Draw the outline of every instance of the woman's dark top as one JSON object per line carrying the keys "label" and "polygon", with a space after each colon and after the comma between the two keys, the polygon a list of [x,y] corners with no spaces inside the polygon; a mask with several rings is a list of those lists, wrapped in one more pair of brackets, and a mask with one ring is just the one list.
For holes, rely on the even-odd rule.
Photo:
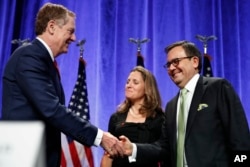
{"label": "woman's dark top", "polygon": [[[161,111],[157,111],[157,113],[155,117],[150,117],[146,118],[145,122],[141,123],[125,122],[128,112],[123,113],[119,113],[117,112],[113,114],[112,115],[109,121],[109,132],[115,136],[118,137],[122,135],[123,135],[129,138],[131,142],[136,143],[151,143],[155,141],[160,137],[161,133],[161,127],[164,120],[164,113]],[[121,157],[113,159],[112,167],[158,167],[158,162],[153,162],[145,166],[145,164],[140,164],[136,162],[129,163],[128,158],[129,157],[119,158]]]}

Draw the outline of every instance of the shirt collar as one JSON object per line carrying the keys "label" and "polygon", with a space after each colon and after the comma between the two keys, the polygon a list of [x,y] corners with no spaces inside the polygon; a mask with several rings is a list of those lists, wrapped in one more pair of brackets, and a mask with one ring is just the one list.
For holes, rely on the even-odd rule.
{"label": "shirt collar", "polygon": [[45,47],[49,53],[52,60],[54,63],[54,57],[52,51],[48,45],[46,44],[47,43],[40,38],[38,37],[35,38],[38,39]]}
{"label": "shirt collar", "polygon": [[197,74],[194,75],[191,79],[186,85],[185,88],[190,92],[194,92],[196,85],[200,76],[201,75],[197,73]]}

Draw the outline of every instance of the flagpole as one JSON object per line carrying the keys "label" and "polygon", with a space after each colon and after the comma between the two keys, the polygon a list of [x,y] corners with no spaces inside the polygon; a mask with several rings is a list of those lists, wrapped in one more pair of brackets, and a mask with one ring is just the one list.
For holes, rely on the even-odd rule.
{"label": "flagpole", "polygon": [[203,59],[203,75],[207,77],[212,77],[213,75],[213,74],[210,61],[211,60],[211,56],[208,55],[207,52],[208,41],[212,40],[216,40],[217,38],[217,37],[213,35],[209,36],[196,35],[196,38],[203,43],[204,52]]}
{"label": "flagpole", "polygon": [[77,46],[80,47],[80,59],[79,57],[80,61],[82,61],[85,67],[86,63],[84,59],[83,59],[84,45],[86,43],[86,39],[83,39],[77,42]]}
{"label": "flagpole", "polygon": [[130,38],[129,37],[129,41],[136,44],[137,46],[137,52],[140,52],[141,50],[141,44],[151,41],[150,40],[149,38],[145,38],[141,40],[140,39]]}
{"label": "flagpole", "polygon": [[26,45],[30,43],[30,39],[28,38],[26,39],[22,39],[24,40],[18,39],[14,39],[10,42],[13,44],[17,44],[21,46]]}
{"label": "flagpole", "polygon": [[150,40],[149,38],[145,38],[140,40],[141,39],[129,38],[129,42],[135,43],[137,46],[137,66],[141,66],[144,67],[144,63],[143,56],[141,54],[141,44],[149,42]]}
{"label": "flagpole", "polygon": [[84,47],[83,49],[83,47],[86,42],[86,39],[82,39],[84,40],[81,40],[77,42],[77,46],[81,47],[80,48],[80,57],[83,58]]}
{"label": "flagpole", "polygon": [[196,38],[203,43],[204,53],[205,54],[207,54],[207,45],[208,41],[213,40],[217,40],[217,37],[213,35],[209,36],[196,35]]}

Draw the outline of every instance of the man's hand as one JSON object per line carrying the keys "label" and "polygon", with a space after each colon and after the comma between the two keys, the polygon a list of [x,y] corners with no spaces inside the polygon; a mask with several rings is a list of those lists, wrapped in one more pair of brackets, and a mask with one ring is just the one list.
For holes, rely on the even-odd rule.
{"label": "man's hand", "polygon": [[103,132],[103,136],[102,138],[101,145],[104,149],[109,155],[109,156],[113,157],[118,156],[122,156],[124,155],[123,150],[121,147],[122,146],[118,144],[119,142],[119,140],[111,134],[108,132]]}
{"label": "man's hand", "polygon": [[133,147],[132,143],[131,142],[127,137],[122,135],[122,136],[119,137],[120,141],[119,140],[119,144],[122,149],[123,154],[127,156],[131,156],[132,155]]}

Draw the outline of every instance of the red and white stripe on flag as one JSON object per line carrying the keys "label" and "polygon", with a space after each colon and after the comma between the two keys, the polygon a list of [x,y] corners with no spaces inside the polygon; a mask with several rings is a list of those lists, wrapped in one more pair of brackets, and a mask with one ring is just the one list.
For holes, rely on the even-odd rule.
{"label": "red and white stripe on flag", "polygon": [[68,141],[67,136],[62,133],[61,136],[62,145],[61,160],[61,167],[94,167],[92,151],[91,148],[83,145],[74,140]]}
{"label": "red and white stripe on flag", "polygon": [[[71,138],[61,133],[62,150],[61,153],[61,167],[94,167],[93,158],[91,148],[79,143]],[[89,121],[90,116],[89,115],[89,111],[88,96],[86,80],[85,62],[81,56],[79,59],[79,64],[77,78],[68,107],[68,111],[73,113],[81,118],[87,120],[85,121]]]}

